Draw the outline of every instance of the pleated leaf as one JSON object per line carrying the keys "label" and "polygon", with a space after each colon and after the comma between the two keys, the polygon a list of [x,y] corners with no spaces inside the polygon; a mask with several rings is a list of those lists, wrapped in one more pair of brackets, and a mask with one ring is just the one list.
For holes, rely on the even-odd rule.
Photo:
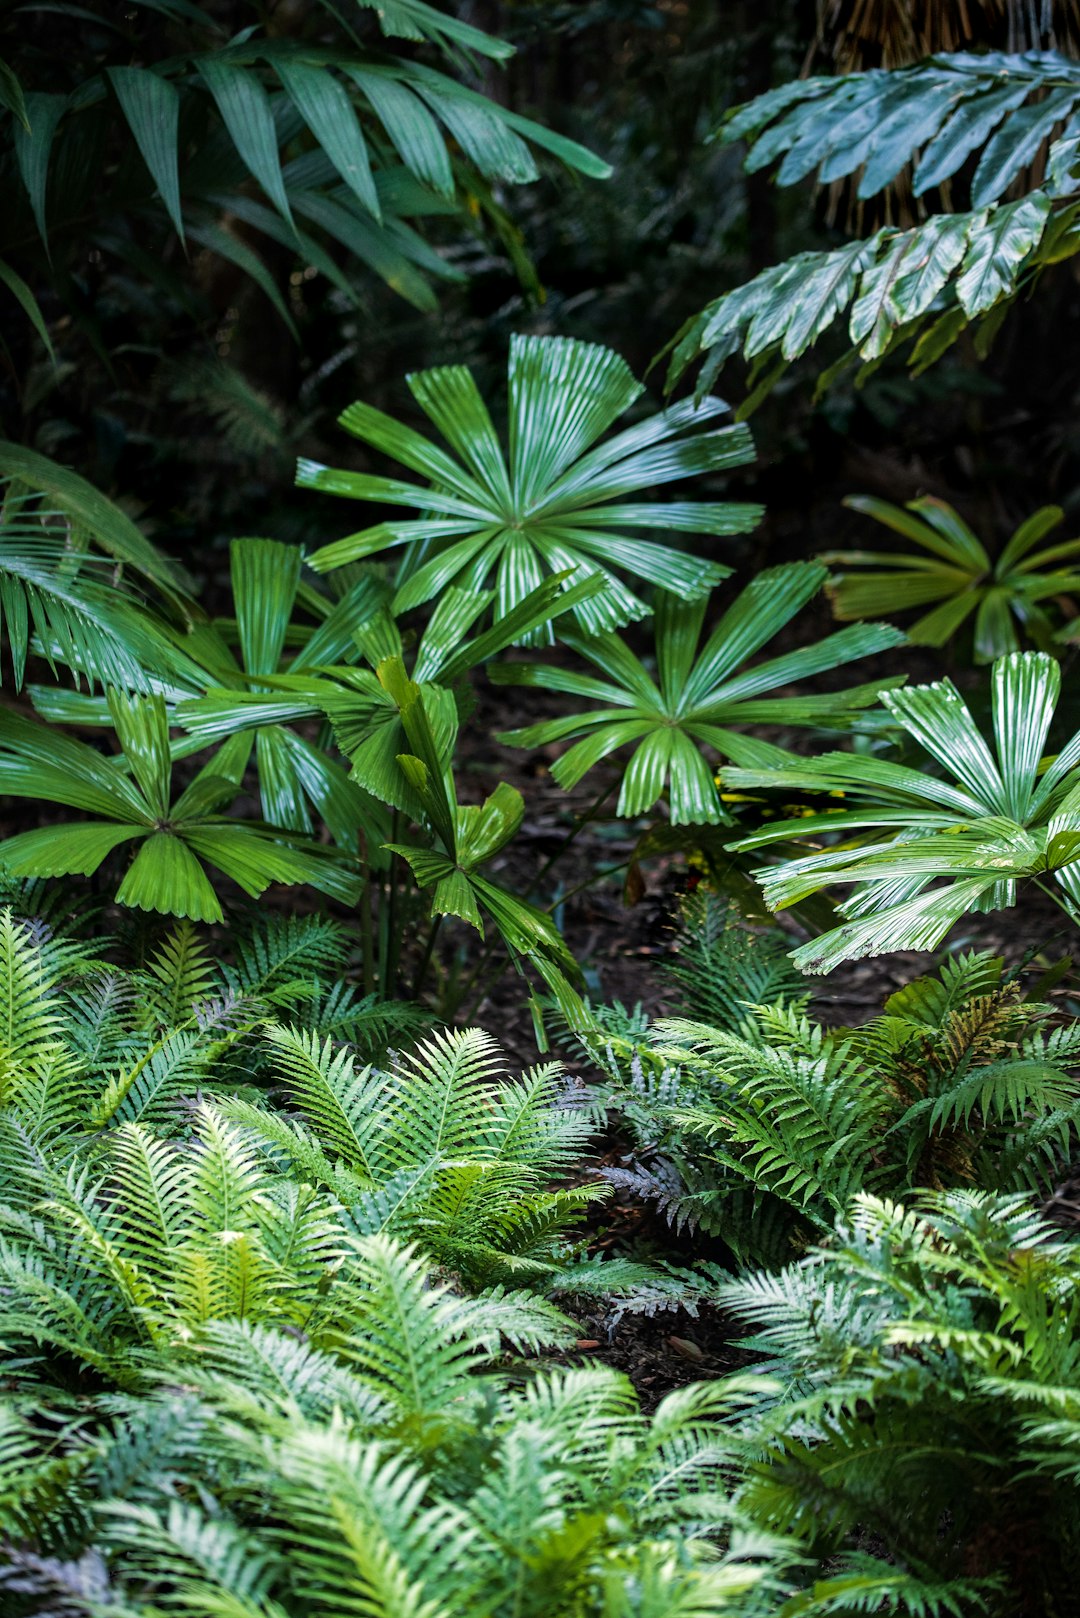
{"label": "pleated leaf", "polygon": [[763,571],[734,601],[702,646],[701,639],[707,603],[661,594],[657,601],[654,636],[657,676],[655,680],[618,635],[587,636],[565,630],[561,638],[604,677],[515,661],[489,670],[496,683],[541,687],[595,700],[593,709],[505,733],[500,740],[532,748],[569,740],[575,743],[551,767],[555,779],[568,789],[615,750],[632,747],[620,788],[617,813],[632,819],[651,811],[666,790],[672,824],[722,823],[731,820],[713,780],[720,760],[740,746],[733,727],[748,723],[845,728],[856,711],[871,704],[886,683],[816,696],[768,698],[766,694],[902,642],[902,636],[885,626],[859,626],[849,640],[844,633],[775,659],[746,666],[823,585],[826,570],[813,564],[797,563]]}
{"label": "pleated leaf", "polygon": [[[1062,906],[1072,915],[1080,892],[1080,732],[1068,742],[1047,769],[1044,751],[1061,682],[1058,664],[1043,653],[1017,653],[998,660],[990,676],[994,745],[982,735],[952,682],[883,693],[882,700],[906,731],[929,754],[940,775],[864,755],[834,754],[769,768],[726,768],[722,778],[734,790],[773,788],[839,793],[846,803],[837,813],[771,823],[731,846],[743,850],[810,838],[816,850],[755,872],[771,907],[783,907],[839,883],[852,890],[840,908],[851,920],[797,951],[794,958],[805,971],[828,971],[846,959],[898,949],[934,949],[967,913],[1012,906],[1027,879],[1052,877]],[[821,834],[831,832],[840,840],[822,847]]]}
{"label": "pleated leaf", "polygon": [[[347,430],[426,477],[426,484],[345,472],[301,460],[296,474],[299,485],[369,502],[414,508],[421,516],[382,522],[319,549],[311,562],[323,570],[404,545],[406,552],[397,574],[396,611],[421,605],[456,585],[477,589],[493,584],[495,621],[511,616],[552,574],[597,581],[599,589],[573,607],[578,626],[594,632],[641,617],[648,609],[622,575],[698,598],[729,570],[656,541],[631,538],[624,530],[668,526],[684,533],[729,534],[754,526],[760,508],[716,502],[628,503],[622,498],[673,480],[744,464],[753,453],[745,428],[697,431],[725,408],[719,401],[680,405],[610,438],[603,437],[642,392],[623,361],[610,350],[566,339],[513,337],[510,356],[508,426],[503,441],[471,375],[463,366],[418,373],[408,379],[417,401],[452,452],[363,405],[352,406],[340,419]],[[552,641],[550,627],[525,629],[518,638],[532,643]]]}

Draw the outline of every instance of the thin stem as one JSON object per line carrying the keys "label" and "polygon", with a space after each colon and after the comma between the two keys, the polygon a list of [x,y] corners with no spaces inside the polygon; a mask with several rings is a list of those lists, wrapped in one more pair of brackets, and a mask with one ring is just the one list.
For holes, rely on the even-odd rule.
{"label": "thin stem", "polygon": [[539,888],[547,874],[574,842],[583,829],[594,820],[603,806],[612,795],[619,783],[617,777],[594,801],[584,814],[579,817],[570,831],[554,851],[542,865],[523,896],[524,900],[529,900],[535,891]]}
{"label": "thin stem", "polygon": [[561,904],[572,897],[607,877],[625,868],[631,864],[634,856],[632,855],[614,865],[606,867],[594,872],[587,878],[572,888],[558,895],[545,909],[545,913],[550,914]]}
{"label": "thin stem", "polygon": [[[627,867],[633,860],[632,855],[617,864],[600,869],[573,888],[559,895],[544,908],[544,914],[551,914],[560,904],[603,879]],[[472,992],[497,945],[494,939],[486,948],[461,997],[462,1004]],[[485,987],[489,990],[499,981],[510,964],[516,964],[516,959],[508,952],[498,970]],[[479,1003],[479,995],[470,1009],[468,1016],[474,1015]]]}
{"label": "thin stem", "polygon": [[429,933],[425,949],[416,973],[411,993],[411,999],[418,999],[430,965],[434,948],[444,917],[440,914],[434,917]]}

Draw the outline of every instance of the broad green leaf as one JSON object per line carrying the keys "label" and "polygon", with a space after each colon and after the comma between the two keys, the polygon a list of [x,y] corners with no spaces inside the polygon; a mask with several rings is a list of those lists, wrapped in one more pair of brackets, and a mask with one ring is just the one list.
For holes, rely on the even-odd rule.
{"label": "broad green leaf", "polygon": [[373,177],[366,143],[347,93],[328,68],[313,67],[296,60],[277,59],[273,65],[290,98],[342,178],[366,210],[378,221],[381,217],[381,208]]}
{"label": "broad green leaf", "polygon": [[133,66],[116,66],[107,69],[107,74],[144,160],[157,186],[170,218],[182,242],[184,238],[178,163],[180,96],[174,84],[159,73]]}
{"label": "broad green leaf", "polygon": [[[957,172],[972,153],[982,147],[990,134],[1005,118],[1025,101],[1031,90],[1027,82],[989,90],[972,97],[960,104],[923,151],[913,177],[912,188],[914,196],[921,196]],[[996,199],[993,195],[976,200],[978,207]],[[1014,127],[1014,120],[1010,119],[1006,126],[1006,133]]]}
{"label": "broad green leaf", "polygon": [[982,207],[997,201],[1023,168],[1032,162],[1059,122],[1065,120],[1080,100],[1080,88],[1052,91],[1046,100],[1034,102],[1018,111],[989,143],[983,153],[972,182],[972,205]]}
{"label": "broad green leaf", "polygon": [[985,311],[1011,290],[1019,264],[1037,244],[1045,227],[1051,208],[1051,201],[1045,194],[1037,193],[1013,203],[1002,205],[990,212],[985,225],[972,234],[956,287],[958,300],[968,318]]}
{"label": "broad green leaf", "polygon": [[117,893],[117,902],[133,908],[210,923],[219,923],[224,919],[221,906],[207,877],[198,860],[180,837],[167,832],[159,832],[149,837],[139,849]]}
{"label": "broad green leaf", "polygon": [[257,76],[251,70],[213,56],[197,58],[197,67],[213,98],[242,161],[289,224],[293,224],[291,209],[281,170],[277,135],[269,96]]}
{"label": "broad green leaf", "polygon": [[50,155],[57,126],[68,104],[66,96],[35,91],[27,94],[24,101],[25,121],[17,120],[14,131],[15,154],[20,174],[30,200],[36,223],[43,242],[47,245],[46,194]]}
{"label": "broad green leaf", "polygon": [[454,194],[454,181],[446,146],[433,116],[412,89],[392,76],[373,67],[359,67],[346,64],[345,70],[370,103],[407,169],[442,195],[449,197]]}

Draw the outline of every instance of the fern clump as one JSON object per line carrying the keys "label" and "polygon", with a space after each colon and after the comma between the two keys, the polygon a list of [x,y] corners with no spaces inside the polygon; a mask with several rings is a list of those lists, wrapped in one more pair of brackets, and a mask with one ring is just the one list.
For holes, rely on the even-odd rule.
{"label": "fern clump", "polygon": [[861,1194],[837,1226],[834,1239],[778,1273],[751,1275],[719,1287],[717,1300],[754,1332],[743,1344],[765,1355],[761,1369],[785,1391],[756,1395],[738,1430],[746,1459],[739,1502],[763,1527],[799,1536],[816,1557],[828,1558],[871,1536],[889,1553],[887,1562],[861,1555],[844,1574],[822,1581],[829,1601],[796,1610],[1033,1613],[1059,1612],[1062,1592],[1070,1589],[1078,1542],[1077,1484],[1080,1480],[1080,1245],[1059,1241],[1022,1197],[956,1190],[926,1194],[904,1205]]}
{"label": "fern clump", "polygon": [[[516,1618],[664,1618],[673,1611],[771,1614],[793,1556],[784,1539],[754,1529],[731,1504],[721,1418],[759,1389],[756,1381],[679,1390],[646,1418],[627,1379],[608,1368],[563,1368],[524,1379],[500,1365],[506,1343],[532,1347],[555,1338],[549,1306],[528,1305],[498,1290],[470,1300],[447,1290],[416,1252],[383,1235],[351,1237],[337,1301],[314,1336],[279,1320],[210,1320],[143,1352],[138,1395],[82,1399],[78,1414],[40,1387],[23,1389],[37,1416],[31,1425],[14,1400],[0,1430],[0,1519],[11,1534],[6,1588],[52,1596],[63,1585],[66,1614],[241,1613],[270,1618],[317,1618],[331,1589],[336,1609],[386,1618],[481,1613]],[[62,1437],[50,1447],[42,1431],[59,1421]]]}
{"label": "fern clump", "polygon": [[605,1189],[593,1184],[550,1190],[549,1181],[567,1174],[585,1154],[598,1122],[596,1110],[569,1090],[561,1066],[553,1062],[510,1080],[494,1040],[478,1029],[434,1034],[388,1068],[361,1067],[350,1049],[291,1026],[271,1023],[265,1029],[272,1067],[285,1099],[285,1111],[233,1101],[225,1109],[279,1166],[325,1188],[336,1199],[350,1228],[363,1234],[382,1229],[420,1241],[429,1253],[477,1285],[514,1279],[540,1282],[556,1276],[572,1252],[566,1232]]}
{"label": "fern clump", "polygon": [[[1056,1021],[1049,1006],[1025,998],[1017,982],[1006,977],[1002,961],[986,953],[954,956],[935,975],[918,979],[889,998],[882,1014],[862,1027],[830,1029],[808,1016],[799,997],[756,1007],[734,999],[727,988],[713,1002],[727,1023],[676,1017],[656,1022],[645,1038],[605,1039],[609,1094],[637,1144],[636,1154],[614,1177],[662,1206],[674,1223],[699,1223],[725,1239],[740,1259],[777,1264],[827,1229],[859,1192],[902,1195],[912,1190],[962,1187],[1043,1194],[1075,1151],[1080,1114],[1080,1086],[1073,1070],[1080,1057],[1080,1023]],[[700,993],[711,994],[718,969],[710,963]],[[737,953],[725,957],[729,980],[741,969]]]}

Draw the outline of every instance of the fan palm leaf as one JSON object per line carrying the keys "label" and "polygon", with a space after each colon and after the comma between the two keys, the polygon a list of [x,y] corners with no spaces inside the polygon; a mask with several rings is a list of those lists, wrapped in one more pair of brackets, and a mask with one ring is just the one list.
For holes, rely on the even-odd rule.
{"label": "fan palm leaf", "polygon": [[424,483],[331,469],[308,460],[298,463],[299,485],[370,502],[415,508],[418,517],[385,521],[315,551],[311,562],[322,571],[399,546],[406,550],[396,578],[395,610],[406,610],[440,596],[453,583],[474,590],[494,580],[496,618],[503,618],[546,576],[574,569],[576,578],[599,575],[604,592],[574,608],[579,626],[595,633],[643,616],[648,609],[621,574],[697,599],[730,570],[656,542],[630,537],[639,529],[710,535],[743,532],[760,520],[760,507],[717,502],[626,500],[662,483],[745,464],[753,457],[749,432],[741,425],[700,431],[728,408],[719,399],[682,403],[604,440],[603,436],[643,392],[624,363],[613,351],[574,340],[515,336],[511,342],[507,433],[505,448],[468,369],[452,367],[413,374],[408,380],[414,396],[453,453],[371,407],[353,404],[340,419],[344,428],[428,480]]}
{"label": "fan palm leaf", "polygon": [[859,625],[807,647],[753,664],[749,661],[805,606],[826,580],[825,568],[807,562],[762,571],[738,596],[700,647],[707,600],[688,601],[664,591],[657,598],[655,625],[655,678],[616,633],[591,636],[570,629],[560,637],[599,671],[598,676],[528,663],[497,664],[491,674],[496,683],[542,687],[592,699],[601,705],[587,712],[506,732],[500,740],[532,748],[574,738],[574,745],[552,766],[552,775],[568,789],[606,757],[625,746],[633,749],[622,778],[618,814],[632,818],[649,812],[666,790],[673,824],[731,822],[715,780],[716,765],[704,751],[751,767],[784,760],[782,750],[735,727],[757,724],[845,728],[857,710],[873,702],[882,683],[807,697],[773,696],[779,688],[902,643],[903,636],[887,627]]}
{"label": "fan palm leaf", "polygon": [[166,705],[160,696],[127,698],[110,691],[108,707],[123,750],[123,763],[107,758],[93,748],[10,712],[0,713],[0,792],[65,805],[93,815],[95,819],[47,826],[14,835],[0,844],[0,863],[13,876],[91,875],[115,849],[133,842],[139,846],[117,894],[118,902],[137,908],[201,920],[222,920],[221,906],[204,868],[205,861],[255,896],[272,883],[308,883],[347,902],[354,902],[360,886],[345,860],[317,844],[284,836],[274,828],[228,818],[219,812],[239,792],[239,776],[200,774],[174,801],[171,788],[171,758]]}
{"label": "fan palm leaf", "polygon": [[994,745],[984,737],[952,681],[881,694],[884,705],[940,770],[940,775],[868,755],[835,753],[766,769],[734,767],[724,770],[724,780],[735,788],[777,786],[843,794],[850,806],[831,814],[773,823],[733,845],[742,850],[835,833],[846,840],[756,873],[769,904],[777,909],[838,882],[855,890],[842,909],[851,920],[794,952],[793,959],[806,971],[827,971],[843,960],[895,949],[933,949],[965,913],[1015,905],[1018,882],[1034,878],[1072,914],[1080,895],[1080,733],[1073,735],[1052,759],[1043,756],[1060,689],[1060,665],[1044,653],[1016,653],[997,661],[990,676]]}

